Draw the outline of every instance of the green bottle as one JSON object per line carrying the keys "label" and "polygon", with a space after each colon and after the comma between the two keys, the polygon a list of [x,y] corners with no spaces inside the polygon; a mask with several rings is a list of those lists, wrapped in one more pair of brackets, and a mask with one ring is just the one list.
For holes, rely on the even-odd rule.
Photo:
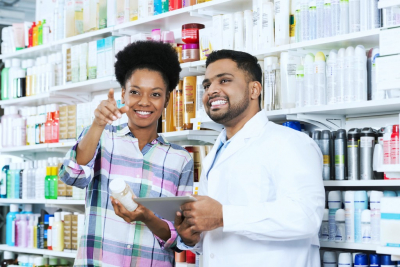
{"label": "green bottle", "polygon": [[43,26],[46,22],[44,19],[42,24],[39,20],[38,29],[38,45],[42,45],[43,43]]}
{"label": "green bottle", "polygon": [[58,170],[57,166],[53,166],[52,168],[51,166],[51,178],[50,195],[50,199],[57,199],[58,195]]}
{"label": "green bottle", "polygon": [[50,195],[51,179],[51,166],[47,166],[46,169],[45,186],[45,199],[50,199]]}
{"label": "green bottle", "polygon": [[162,13],[165,13],[169,11],[169,0],[162,0]]}
{"label": "green bottle", "polygon": [[14,180],[15,164],[11,162],[9,171],[7,173],[7,192],[7,198],[14,198]]}

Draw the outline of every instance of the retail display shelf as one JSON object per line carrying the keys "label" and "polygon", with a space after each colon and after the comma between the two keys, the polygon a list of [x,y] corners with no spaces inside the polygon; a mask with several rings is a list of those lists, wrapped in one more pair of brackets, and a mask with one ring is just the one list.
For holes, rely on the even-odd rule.
{"label": "retail display shelf", "polygon": [[88,92],[86,93],[105,90],[112,88],[116,89],[121,87],[120,86],[119,84],[116,80],[115,76],[106,76],[108,77],[104,77],[85,81],[82,82],[70,83],[63,85],[50,88],[51,93],[52,92],[78,92],[76,93],[83,92]]}
{"label": "retail display shelf", "polygon": [[49,103],[55,103],[50,101],[52,100],[50,98],[49,100],[50,94],[50,93],[46,92],[48,93],[43,93],[33,96],[29,96],[15,99],[3,100],[0,101],[0,106],[4,107],[5,106],[10,106],[15,105],[20,106],[39,105],[41,105]]}
{"label": "retail display shelf", "polygon": [[389,7],[396,6],[400,5],[400,0],[379,0],[378,4],[378,8],[380,9]]}
{"label": "retail display shelf", "polygon": [[341,180],[343,181],[335,180],[336,181],[332,180],[328,181],[323,181],[325,187],[388,187],[395,186],[400,187],[400,180]]}
{"label": "retail display shelf", "polygon": [[52,200],[46,199],[13,199],[1,198],[0,200],[0,204],[47,204],[66,205],[85,205],[85,200],[65,199],[56,199]]}
{"label": "retail display shelf", "polygon": [[374,251],[376,250],[378,245],[376,244],[355,243],[349,243],[343,242],[345,243],[327,242],[322,242],[321,240],[320,244],[321,248],[343,249],[347,249],[363,251]]}
{"label": "retail display shelf", "polygon": [[77,252],[58,252],[50,250],[44,249],[32,249],[28,248],[14,247],[3,244],[0,245],[0,250],[3,251],[9,251],[19,253],[30,254],[45,255],[58,257],[69,258],[75,258],[77,254]]}
{"label": "retail display shelf", "polygon": [[67,149],[73,146],[76,142],[77,141],[67,141],[63,142],[46,144],[42,144],[25,146],[16,147],[4,148],[0,149],[0,153],[6,153],[25,152],[32,153],[53,151],[57,149]]}
{"label": "retail display shelf", "polygon": [[378,168],[379,173],[380,172],[391,172],[391,173],[395,172],[400,173],[400,164],[384,164],[382,165]]}
{"label": "retail display shelf", "polygon": [[375,251],[379,254],[383,254],[392,255],[392,260],[395,260],[400,261],[400,247],[392,247],[378,246],[377,250]]}
{"label": "retail display shelf", "polygon": [[219,132],[211,130],[186,130],[184,131],[179,131],[162,133],[163,137],[165,137],[166,140],[170,142],[176,142],[195,141],[201,141],[213,144],[216,140],[219,134]]}

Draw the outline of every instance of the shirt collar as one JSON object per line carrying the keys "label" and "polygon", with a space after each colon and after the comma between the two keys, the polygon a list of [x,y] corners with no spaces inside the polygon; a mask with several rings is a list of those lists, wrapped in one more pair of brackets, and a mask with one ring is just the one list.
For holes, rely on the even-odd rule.
{"label": "shirt collar", "polygon": [[[116,127],[116,135],[121,137],[124,136],[129,135],[134,138],[136,138],[130,130],[127,123],[125,123],[117,126]],[[153,145],[157,143],[158,142],[164,145],[169,145],[169,142],[165,139],[164,139],[162,135],[159,135],[156,139],[149,143]]]}

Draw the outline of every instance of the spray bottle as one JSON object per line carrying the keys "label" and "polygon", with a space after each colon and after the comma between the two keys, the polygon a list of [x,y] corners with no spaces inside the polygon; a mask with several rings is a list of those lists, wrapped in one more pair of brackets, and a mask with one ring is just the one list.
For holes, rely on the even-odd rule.
{"label": "spray bottle", "polygon": [[318,52],[315,56],[314,69],[314,101],[315,99],[314,105],[326,105],[326,76],[325,71],[326,69],[325,56],[322,52]]}
{"label": "spray bottle", "polygon": [[360,0],[349,0],[349,31],[350,33],[359,32],[360,30]]}
{"label": "spray bottle", "polygon": [[340,34],[348,34],[349,32],[349,0],[340,0]]}
{"label": "spray bottle", "polygon": [[345,58],[345,69],[344,67],[345,73],[345,89],[344,102],[353,102],[355,101],[354,88],[354,70],[355,72],[354,63],[355,52],[354,47],[350,46],[346,49]]}
{"label": "spray bottle", "polygon": [[331,134],[329,130],[324,130],[321,137],[320,144],[321,151],[323,155],[323,180],[330,180],[331,171],[330,160],[331,150],[330,152],[331,138]]}
{"label": "spray bottle", "polygon": [[363,210],[361,216],[361,227],[362,243],[371,243],[371,211],[367,209],[365,210]]}
{"label": "spray bottle", "polygon": [[337,243],[341,243],[346,241],[345,230],[345,210],[341,209],[338,209],[336,212],[335,216],[336,228],[335,242]]}
{"label": "spray bottle", "polygon": [[335,94],[337,89],[337,51],[335,50],[331,50],[329,54],[329,56],[326,63],[327,64],[326,75],[326,92],[327,104],[335,104],[336,102],[336,98]]}
{"label": "spray bottle", "polygon": [[346,85],[346,78],[345,80],[347,68],[346,70],[346,64],[345,59],[346,49],[342,48],[338,50],[337,65],[337,81],[335,89],[336,101],[336,103],[344,103],[345,99]]}
{"label": "spray bottle", "polygon": [[342,129],[340,129],[336,132],[335,145],[335,180],[345,180],[347,176],[347,168],[346,164],[347,154],[346,156],[347,149],[346,130]]}
{"label": "spray bottle", "polygon": [[346,242],[354,243],[354,229],[355,227],[354,222],[355,202],[354,204],[355,192],[353,191],[346,191],[345,194],[345,212],[346,238]]}
{"label": "spray bottle", "polygon": [[308,53],[310,54],[307,54],[304,60],[304,85],[305,91],[304,89],[305,95],[305,106],[310,106],[314,104],[314,56],[312,53]]}
{"label": "spray bottle", "polygon": [[367,82],[367,61],[366,52],[364,46],[360,45],[359,45],[355,48],[354,67],[354,75],[355,73],[354,80],[355,101],[367,101],[367,93],[368,89]]}
{"label": "spray bottle", "polygon": [[368,201],[367,192],[365,191],[356,191],[354,195],[354,211],[355,217],[354,216],[355,233],[355,242],[357,243],[361,243],[362,241],[361,222],[361,218],[362,212],[368,208]]}
{"label": "spray bottle", "polygon": [[341,208],[342,204],[341,195],[341,191],[330,191],[328,197],[329,217],[329,239],[330,243],[335,241],[336,231],[336,223],[335,219],[336,211]]}

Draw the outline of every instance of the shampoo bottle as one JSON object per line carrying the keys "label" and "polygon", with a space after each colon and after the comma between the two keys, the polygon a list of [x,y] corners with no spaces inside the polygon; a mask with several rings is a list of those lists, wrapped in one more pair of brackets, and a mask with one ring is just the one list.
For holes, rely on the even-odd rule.
{"label": "shampoo bottle", "polygon": [[8,246],[15,246],[15,227],[16,227],[15,223],[16,215],[19,214],[19,209],[17,204],[10,204],[10,211],[7,215],[6,220],[6,242]]}

